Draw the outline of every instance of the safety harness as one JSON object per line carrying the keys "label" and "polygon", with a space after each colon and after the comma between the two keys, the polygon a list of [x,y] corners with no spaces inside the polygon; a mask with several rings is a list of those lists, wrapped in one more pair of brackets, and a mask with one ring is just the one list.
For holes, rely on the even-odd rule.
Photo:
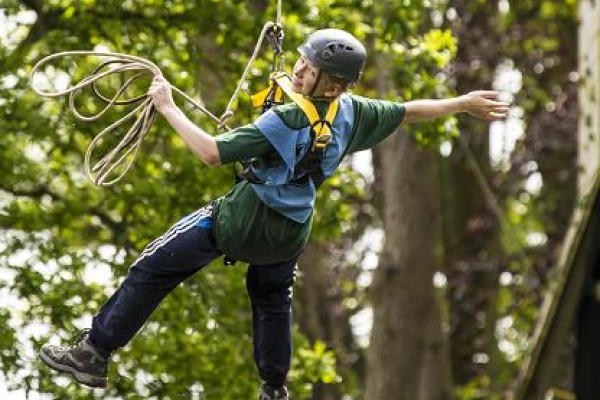
{"label": "safety harness", "polygon": [[[325,117],[321,118],[315,106],[311,100],[299,93],[293,91],[290,77],[284,72],[276,72],[271,74],[271,85],[252,97],[253,107],[261,107],[264,113],[276,104],[283,104],[284,93],[300,108],[309,120],[311,141],[308,151],[304,156],[295,166],[292,182],[306,183],[309,178],[318,189],[325,179],[321,164],[328,145],[332,139],[331,129],[339,108],[339,101],[336,99],[330,102]],[[239,180],[245,180],[257,184],[264,184],[263,180],[255,175],[253,168],[256,164],[257,159],[242,160],[243,170],[237,174]]]}

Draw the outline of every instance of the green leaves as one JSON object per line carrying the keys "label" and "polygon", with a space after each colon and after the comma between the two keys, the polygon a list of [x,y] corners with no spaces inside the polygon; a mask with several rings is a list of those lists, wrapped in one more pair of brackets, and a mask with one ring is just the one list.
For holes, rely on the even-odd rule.
{"label": "green leaves", "polygon": [[423,36],[422,45],[423,49],[432,57],[437,67],[441,69],[448,65],[448,64],[455,56],[457,49],[457,44],[456,39],[450,30],[433,29],[429,31]]}
{"label": "green leaves", "polygon": [[[295,397],[303,399],[308,399],[312,390],[312,385],[318,383],[331,384],[340,382],[341,378],[335,370],[336,360],[335,353],[327,348],[324,342],[316,341],[311,348],[310,344],[304,341],[299,347],[298,353],[298,357],[294,360],[293,369],[289,376],[290,383]],[[302,374],[297,373],[302,370]]]}
{"label": "green leaves", "polygon": [[[41,99],[28,88],[27,75],[33,62],[46,55],[64,50],[104,48],[147,58],[156,63],[170,81],[220,116],[249,58],[263,23],[275,19],[276,2],[217,0],[72,1],[54,0],[45,2],[5,2],[5,13],[11,18],[33,6],[38,19],[20,26],[21,42],[9,47],[0,39],[0,78],[17,77],[14,87],[0,86],[0,167],[3,173],[0,202],[1,229],[18,234],[0,242],[0,269],[16,273],[14,281],[0,281],[1,289],[28,305],[26,311],[0,310],[0,357],[3,373],[11,376],[21,370],[26,351],[13,345],[30,320],[38,322],[50,330],[39,337],[23,339],[36,348],[49,337],[66,337],[88,324],[92,315],[126,273],[129,264],[146,244],[178,219],[228,191],[233,179],[230,167],[205,168],[160,117],[144,143],[141,156],[123,182],[111,188],[97,189],[83,176],[82,155],[95,134],[120,115],[110,112],[106,120],[82,123],[66,113],[66,99]],[[216,261],[169,296],[140,335],[115,357],[119,366],[110,371],[113,384],[103,395],[117,397],[179,397],[201,387],[208,399],[251,399],[259,382],[251,356],[249,311],[243,281],[244,268],[222,269]],[[356,93],[373,95],[382,71],[392,71],[387,78],[398,88],[384,93],[389,99],[443,96],[446,77],[438,73],[456,53],[456,44],[448,30],[430,29],[429,13],[444,6],[439,2],[404,1],[400,2],[361,1],[285,0],[283,13],[286,64],[289,69],[297,56],[296,48],[310,31],[327,26],[350,30],[370,45],[370,53],[364,78]],[[364,220],[370,194],[364,178],[346,167],[329,180],[318,197],[313,240],[332,239],[356,230]],[[312,383],[337,383],[334,353],[319,342],[312,344],[296,331],[295,363],[290,377],[295,399],[310,399]],[[55,398],[88,399],[89,392],[73,384],[60,386],[55,374],[32,363],[38,373],[26,381],[14,379],[15,386],[52,394]],[[249,82],[250,89],[241,96],[232,125],[248,122],[256,115],[247,101],[249,92],[264,86],[271,67],[270,51],[266,45]],[[435,143],[454,133],[453,121],[422,125],[410,131],[424,143]],[[54,64],[54,71],[80,80],[91,65],[90,59]],[[210,132],[218,133],[215,125],[199,113],[182,104],[190,118]],[[102,268],[109,271],[104,283],[89,279]],[[114,246],[114,259],[104,259],[101,249]],[[19,264],[10,255],[23,252],[28,261]],[[80,99],[89,108],[97,107],[85,93]],[[16,328],[5,326],[12,317]],[[142,85],[135,90],[142,94],[147,88]]]}

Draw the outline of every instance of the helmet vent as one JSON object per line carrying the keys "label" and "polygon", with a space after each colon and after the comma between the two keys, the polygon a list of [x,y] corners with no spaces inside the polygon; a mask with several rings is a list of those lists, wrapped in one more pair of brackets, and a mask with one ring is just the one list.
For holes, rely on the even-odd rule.
{"label": "helmet vent", "polygon": [[[332,58],[335,54],[337,52],[336,47],[336,43],[331,43],[325,46],[327,47],[322,51],[322,58],[325,60]],[[338,46],[340,46],[339,43]]]}
{"label": "helmet vent", "polygon": [[325,48],[322,53],[322,58],[326,60],[332,58],[337,52],[341,50],[343,52],[353,52],[354,48],[350,46],[345,45],[341,43],[331,43],[326,46],[326,50]]}
{"label": "helmet vent", "polygon": [[307,39],[305,43],[298,48],[299,52],[319,68],[325,70],[333,75],[343,78],[350,82],[356,82],[360,76],[366,56],[366,51],[363,45],[353,36],[348,32],[336,29],[324,29],[313,32]]}

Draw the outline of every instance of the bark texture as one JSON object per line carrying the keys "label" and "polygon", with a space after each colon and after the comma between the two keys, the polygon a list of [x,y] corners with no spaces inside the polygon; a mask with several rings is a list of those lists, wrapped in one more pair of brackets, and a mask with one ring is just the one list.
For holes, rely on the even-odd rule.
{"label": "bark texture", "polygon": [[379,175],[382,180],[384,210],[383,215],[385,235],[386,239],[378,267],[374,273],[372,296],[374,321],[367,365],[366,400],[394,399],[399,400],[433,400],[450,398],[450,375],[447,360],[446,347],[441,328],[440,308],[432,280],[435,272],[439,268],[438,245],[439,230],[438,209],[438,157],[435,152],[419,150],[411,136],[398,134],[386,140],[379,150],[381,158]]}

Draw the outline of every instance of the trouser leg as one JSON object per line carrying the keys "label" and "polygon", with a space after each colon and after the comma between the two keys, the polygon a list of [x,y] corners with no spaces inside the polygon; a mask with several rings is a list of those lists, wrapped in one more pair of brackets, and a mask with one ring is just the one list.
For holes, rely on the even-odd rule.
{"label": "trouser leg", "polygon": [[252,323],[254,350],[254,357],[261,379],[268,384],[275,387],[284,385],[291,365],[292,341],[291,334],[292,312],[292,288],[295,275],[296,259],[284,263],[266,266],[249,265],[246,283],[251,302],[252,312]]}
{"label": "trouser leg", "polygon": [[210,229],[212,225],[211,206],[207,206],[182,219],[164,234],[148,245],[131,267],[126,278],[116,291],[102,307],[93,320],[90,338],[93,344],[108,352],[123,346],[135,335],[164,297],[180,283],[220,255],[214,244]]}

